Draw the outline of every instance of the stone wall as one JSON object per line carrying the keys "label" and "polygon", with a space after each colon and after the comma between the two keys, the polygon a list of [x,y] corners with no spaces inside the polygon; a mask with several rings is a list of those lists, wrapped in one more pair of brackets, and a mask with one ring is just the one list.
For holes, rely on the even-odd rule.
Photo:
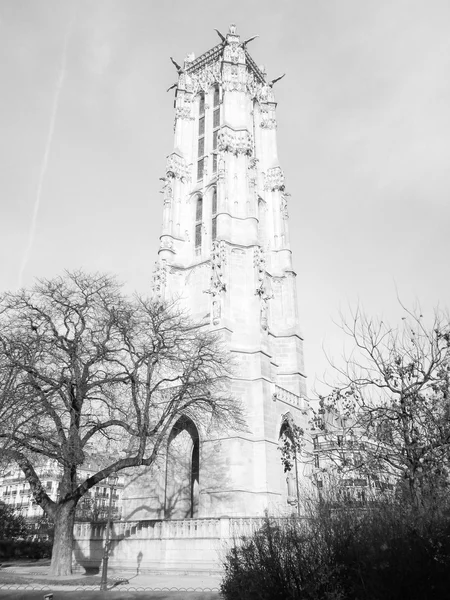
{"label": "stone wall", "polygon": [[[109,567],[112,572],[128,573],[165,571],[172,572],[220,572],[222,568],[222,561],[228,548],[234,539],[251,533],[261,527],[263,518],[221,518],[212,519],[152,520],[117,522],[112,525]],[[76,523],[74,530],[74,571],[95,571],[101,567],[104,548],[104,540],[106,525],[102,523]]]}

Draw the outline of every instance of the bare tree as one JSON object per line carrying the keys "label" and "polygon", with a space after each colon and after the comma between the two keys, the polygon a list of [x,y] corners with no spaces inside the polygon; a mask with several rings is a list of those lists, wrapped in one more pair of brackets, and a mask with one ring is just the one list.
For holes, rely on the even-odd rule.
{"label": "bare tree", "polygon": [[[397,482],[402,482],[411,505],[421,510],[440,485],[447,483],[450,452],[450,326],[448,315],[437,309],[429,325],[419,311],[410,311],[403,307],[405,313],[400,327],[392,328],[381,320],[370,319],[358,310],[349,321],[343,321],[342,329],[353,340],[352,354],[347,357],[344,368],[339,369],[340,380],[329,395],[321,398],[322,414],[337,414],[343,420],[344,446],[348,454],[349,449],[359,460],[350,460],[349,468],[395,477]],[[315,424],[320,423],[323,431],[327,429],[326,419],[319,414]],[[342,453],[342,447],[337,449],[337,461]]]}
{"label": "bare tree", "polygon": [[[114,277],[73,272],[52,280],[41,280],[30,290],[4,294],[0,299],[0,439],[6,459],[16,461],[24,473],[36,501],[56,524],[50,574],[65,575],[71,572],[73,529],[76,505],[88,490],[115,472],[131,467],[152,465],[162,451],[170,428],[180,416],[187,415],[204,423],[221,423],[221,427],[236,427],[242,424],[239,406],[226,390],[231,366],[218,336],[193,323],[175,307],[141,298],[126,299]],[[37,467],[42,459],[52,459],[59,465],[61,473],[59,497],[53,501],[46,492],[38,475]],[[79,470],[92,447],[104,450],[107,461],[101,470],[84,480],[80,480]]]}

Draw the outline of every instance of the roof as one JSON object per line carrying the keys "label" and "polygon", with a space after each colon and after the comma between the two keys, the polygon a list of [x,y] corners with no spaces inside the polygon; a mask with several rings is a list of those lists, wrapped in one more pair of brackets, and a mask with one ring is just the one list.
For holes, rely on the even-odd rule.
{"label": "roof", "polygon": [[246,42],[240,43],[240,36],[235,33],[235,26],[231,24],[230,30],[226,37],[219,34],[224,40],[206,52],[202,54],[196,59],[190,60],[189,57],[185,60],[184,67],[185,72],[190,75],[197,73],[202,70],[205,66],[213,64],[218,60],[224,58],[224,52],[227,46],[241,47],[245,53],[246,65],[248,69],[254,76],[257,81],[262,84],[266,83],[265,75],[262,71],[256,64],[244,45]]}

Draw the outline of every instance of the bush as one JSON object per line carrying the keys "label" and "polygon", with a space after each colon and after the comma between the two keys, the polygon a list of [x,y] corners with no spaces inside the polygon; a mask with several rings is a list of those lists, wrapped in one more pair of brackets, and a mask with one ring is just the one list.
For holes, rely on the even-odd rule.
{"label": "bush", "polygon": [[339,568],[328,553],[326,544],[316,543],[311,525],[308,521],[294,518],[274,520],[266,517],[264,526],[250,537],[242,539],[229,550],[224,564],[225,572],[221,587],[221,592],[227,600],[266,600],[281,600],[301,598],[305,600],[339,600],[344,598],[339,581]]}
{"label": "bush", "polygon": [[49,541],[23,540],[0,540],[0,560],[25,559],[34,559],[49,558],[51,557],[52,543]]}
{"label": "bush", "polygon": [[446,514],[435,512],[420,514],[392,502],[363,509],[346,508],[330,510],[327,506],[319,504],[307,519],[266,519],[263,527],[251,536],[239,539],[228,552],[224,563],[225,571],[220,590],[226,600],[278,600],[405,600],[441,600],[449,598],[450,580],[450,518]]}
{"label": "bush", "polygon": [[354,521],[358,516],[357,527],[346,545],[335,539],[334,544],[336,560],[345,567],[345,586],[349,598],[364,598],[368,600],[390,600],[407,598],[411,600],[442,599],[449,597],[450,579],[450,519],[444,514],[420,513],[396,504],[386,504],[368,510],[362,515],[353,515]]}
{"label": "bush", "polygon": [[28,531],[26,522],[23,516],[15,512],[14,508],[0,501],[0,539],[13,539],[26,537]]}

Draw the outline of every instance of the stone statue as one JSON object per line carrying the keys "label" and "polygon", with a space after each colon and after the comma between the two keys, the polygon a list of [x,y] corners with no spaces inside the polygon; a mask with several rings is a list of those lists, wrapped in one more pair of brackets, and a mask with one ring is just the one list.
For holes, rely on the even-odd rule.
{"label": "stone statue", "polygon": [[268,328],[268,308],[267,301],[265,298],[261,298],[261,307],[260,312],[261,326],[263,330],[267,330]]}
{"label": "stone statue", "polygon": [[288,494],[287,503],[293,506],[297,505],[298,501],[297,494],[297,490],[296,479],[294,475],[291,471],[288,471],[286,479],[287,485],[287,490]]}
{"label": "stone statue", "polygon": [[259,35],[256,35],[250,38],[249,38],[243,42],[242,42],[241,46],[245,51],[247,44],[248,44],[255,39],[259,37]]}
{"label": "stone statue", "polygon": [[219,324],[221,313],[220,299],[218,297],[214,297],[213,302],[213,324],[215,325]]}
{"label": "stone statue", "polygon": [[285,75],[285,74],[282,75],[268,82],[268,85],[271,89],[275,83],[282,79]]}
{"label": "stone statue", "polygon": [[[214,28],[214,29],[217,33],[221,39],[222,42],[225,43],[226,43],[226,38],[218,29]],[[230,29],[231,30],[231,26]],[[231,31],[229,32],[231,33]]]}
{"label": "stone statue", "polygon": [[175,67],[177,71],[178,75],[180,75],[185,72],[184,71],[180,65],[171,57],[170,58],[171,61]]}

